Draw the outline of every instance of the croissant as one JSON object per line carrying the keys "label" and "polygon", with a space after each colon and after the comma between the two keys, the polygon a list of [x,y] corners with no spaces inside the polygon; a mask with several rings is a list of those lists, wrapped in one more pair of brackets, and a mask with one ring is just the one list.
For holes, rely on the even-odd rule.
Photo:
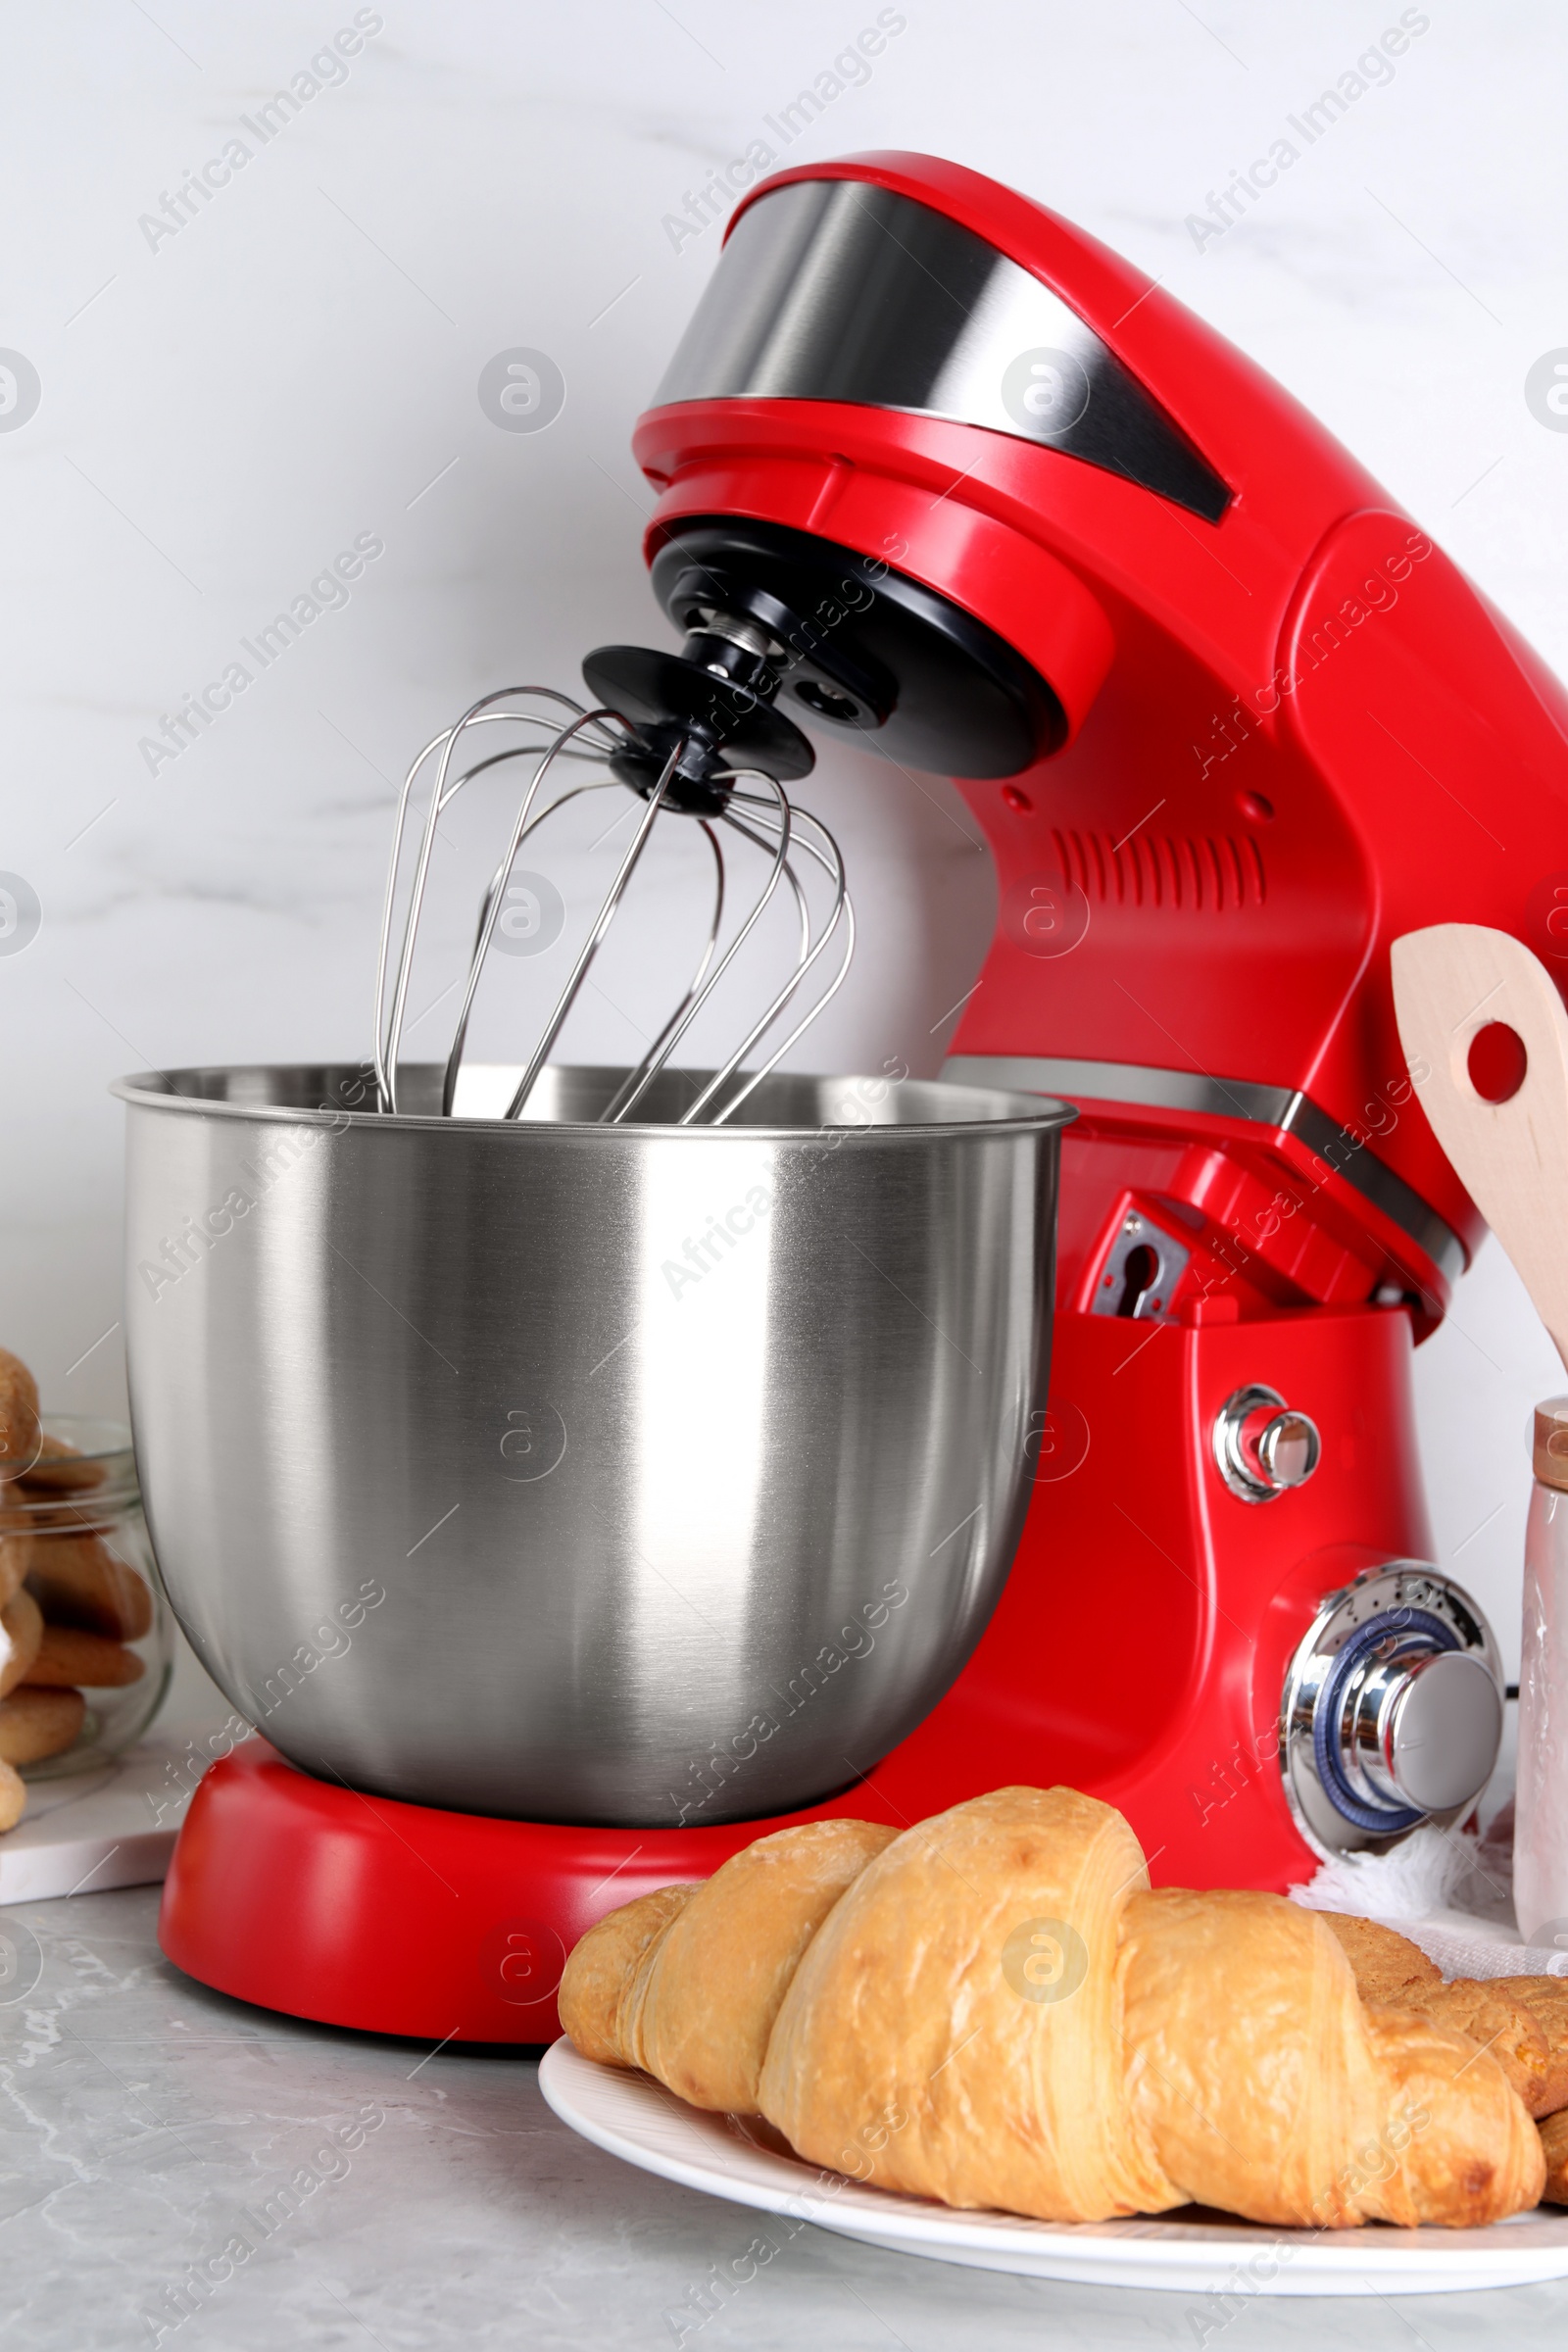
{"label": "croissant", "polygon": [[573,1952],[558,1997],[563,2025],[583,2054],[641,2067],[694,2105],[723,2112],[758,2113],[759,2079],[777,2012],[811,1936],[860,1871],[896,1836],[893,1831],[858,1821],[836,1820],[803,1826],[757,1840],[703,1885],[663,1887],[613,1912],[586,1936]]}
{"label": "croissant", "polygon": [[1202,2204],[1273,2225],[1341,2227],[1365,2221],[1479,2225],[1536,2204],[1546,2173],[1541,2138],[1494,2057],[1454,2028],[1414,2011],[1363,2005],[1347,1954],[1322,1917],[1267,1893],[1151,1891],[1136,1836],[1114,1808],[1071,1789],[1003,1788],[901,1833],[846,1821],[806,1825],[760,1839],[698,1888],[665,1888],[602,1920],[572,1951],[560,1991],[562,2025],[584,2054],[647,2071],[695,2105],[763,2116],[806,2160],[912,2195],[1066,2223]]}

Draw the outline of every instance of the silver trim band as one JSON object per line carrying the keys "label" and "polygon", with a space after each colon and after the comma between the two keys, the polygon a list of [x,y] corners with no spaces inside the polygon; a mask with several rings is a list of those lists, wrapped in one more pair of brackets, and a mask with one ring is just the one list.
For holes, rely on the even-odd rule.
{"label": "silver trim band", "polygon": [[1213,523],[1225,513],[1231,491],[1133,373],[1059,296],[985,239],[929,206],[862,180],[796,181],[762,196],[742,214],[651,404],[655,408],[698,399],[813,399],[942,416],[1051,447],[1141,485]]}
{"label": "silver trim band", "polygon": [[1455,1280],[1469,1261],[1462,1240],[1399,1176],[1300,1091],[1198,1072],[1074,1058],[966,1055],[947,1058],[941,1075],[951,1082],[1183,1110],[1203,1115],[1239,1118],[1294,1137],[1327,1164],[1421,1249],[1446,1279]]}

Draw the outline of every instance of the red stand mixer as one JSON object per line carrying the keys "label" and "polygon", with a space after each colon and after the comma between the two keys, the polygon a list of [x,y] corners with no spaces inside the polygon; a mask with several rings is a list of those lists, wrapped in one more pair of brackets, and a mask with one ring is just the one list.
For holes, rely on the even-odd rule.
{"label": "red stand mixer", "polygon": [[[1535,656],[1374,481],[1275,384],[1133,268],[1045,209],[960,167],[883,153],[781,173],[752,193],[634,446],[660,501],[647,545],[656,597],[680,631],[734,647],[736,680],[811,726],[956,780],[995,856],[1001,920],[943,1075],[1066,1099],[1053,1374],[1026,1528],[999,1607],[969,1663],[917,1730],[846,1793],[815,1809],[909,1823],[996,1785],[1072,1783],[1126,1812],[1160,1883],[1285,1888],[1328,1852],[1393,1843],[1421,1822],[1461,1820],[1492,1771],[1502,1718],[1500,1661],[1480,1610],[1434,1566],[1411,1420],[1410,1350],[1437,1323],[1482,1226],[1429,1129],[1395,1028],[1388,948],[1403,930],[1456,918],[1545,938],[1527,847],[1568,810],[1568,700]],[[784,1818],[625,1830],[497,1820],[368,1798],[307,1776],[256,1741],[212,1769],[194,1798],[167,1884],[161,1937],[178,1966],[237,1996],[337,2024],[483,2041],[550,2039],[564,1951],[597,1915],[658,1885],[700,1875]],[[584,665],[597,695],[632,691],[617,648]]]}

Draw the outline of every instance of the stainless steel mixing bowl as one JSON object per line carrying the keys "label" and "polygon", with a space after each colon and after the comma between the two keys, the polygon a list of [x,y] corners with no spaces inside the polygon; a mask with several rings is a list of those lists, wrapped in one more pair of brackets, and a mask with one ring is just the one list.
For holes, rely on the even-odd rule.
{"label": "stainless steel mixing bowl", "polygon": [[[127,1333],[135,1443],[155,1547],[180,1623],[232,1703],[303,1769],[402,1799],[524,1819],[668,1826],[766,1815],[820,1799],[865,1771],[927,1713],[960,1669],[989,1619],[1011,1562],[1028,1494],[1030,1420],[1045,1404],[1061,1104],[925,1082],[772,1076],[727,1129],[676,1127],[694,1076],[665,1073],[631,1126],[591,1125],[621,1072],[549,1070],[525,1121],[375,1115],[362,1069],[258,1066],[139,1075],[116,1087],[128,1106]],[[436,1071],[411,1069],[404,1103],[435,1103]]]}

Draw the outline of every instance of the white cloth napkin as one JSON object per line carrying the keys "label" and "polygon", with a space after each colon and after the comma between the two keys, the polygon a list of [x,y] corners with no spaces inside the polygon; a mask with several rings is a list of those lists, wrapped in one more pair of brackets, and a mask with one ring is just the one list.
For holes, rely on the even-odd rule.
{"label": "white cloth napkin", "polygon": [[1482,1836],[1426,1825],[1385,1854],[1345,1855],[1322,1863],[1310,1881],[1289,1888],[1291,1899],[1307,1908],[1345,1912],[1385,1923],[1414,1941],[1449,1980],[1533,1975],[1568,1976],[1568,1949],[1528,1946],[1521,1939],[1512,1905],[1512,1800],[1503,1805]]}

